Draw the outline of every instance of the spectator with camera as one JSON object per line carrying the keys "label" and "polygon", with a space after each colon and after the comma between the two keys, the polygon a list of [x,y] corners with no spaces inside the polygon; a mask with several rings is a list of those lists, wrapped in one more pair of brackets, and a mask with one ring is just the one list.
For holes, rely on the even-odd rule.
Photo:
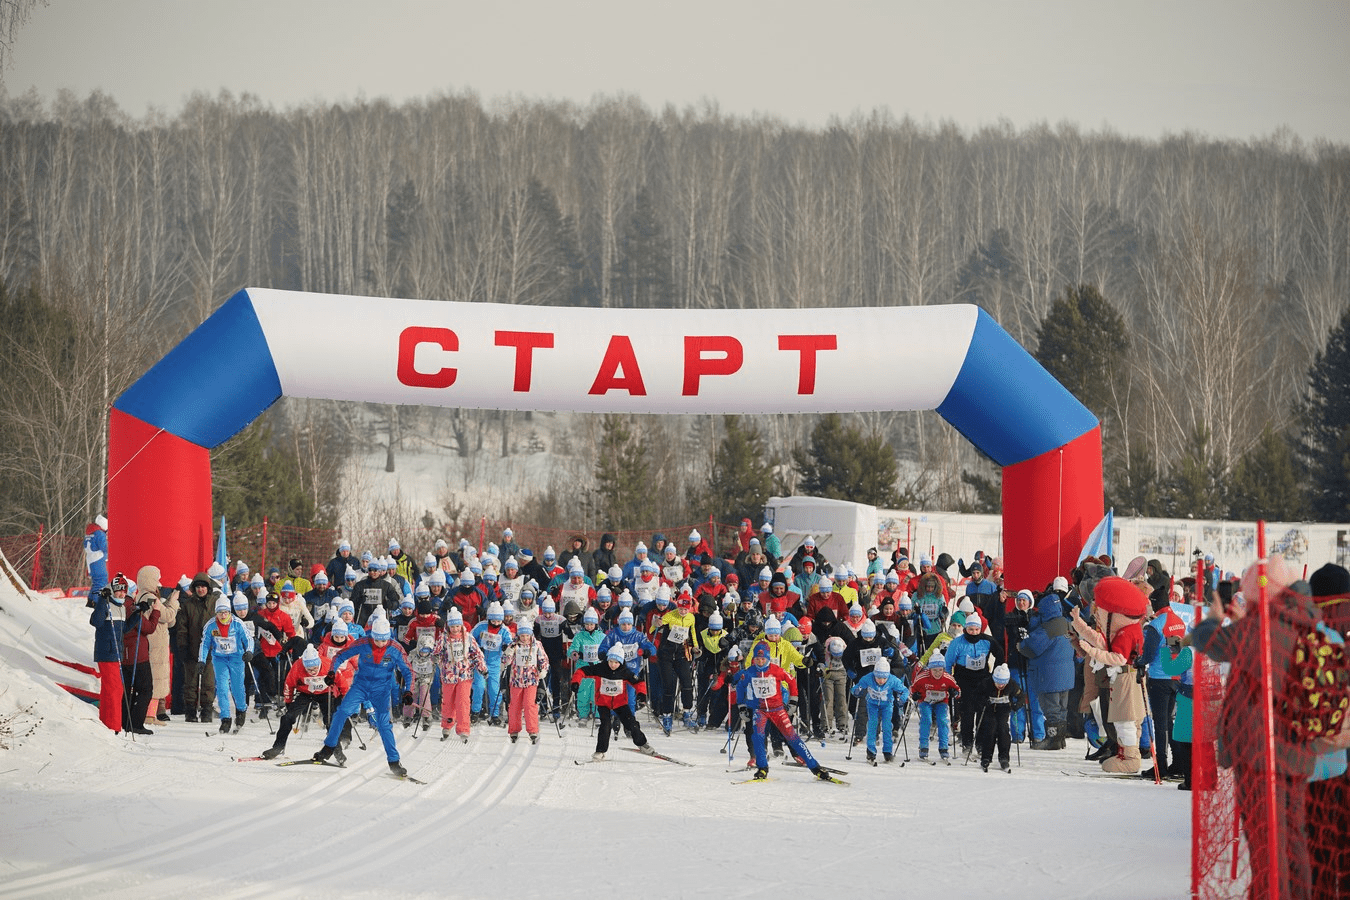
{"label": "spectator with camera", "polygon": [[154,734],[143,723],[154,693],[154,686],[149,637],[158,629],[161,615],[156,603],[158,596],[158,568],[144,567],[153,571],[146,573],[146,584],[153,583],[153,589],[138,591],[134,604],[126,609],[122,643],[122,679],[124,687],[123,720],[124,730],[136,734]]}
{"label": "spectator with camera", "polygon": [[95,596],[94,608],[89,621],[95,630],[94,660],[98,668],[100,684],[99,717],[105,726],[117,733],[122,730],[124,687],[121,667],[124,630],[127,617],[125,607],[129,585],[124,575],[119,571]]}

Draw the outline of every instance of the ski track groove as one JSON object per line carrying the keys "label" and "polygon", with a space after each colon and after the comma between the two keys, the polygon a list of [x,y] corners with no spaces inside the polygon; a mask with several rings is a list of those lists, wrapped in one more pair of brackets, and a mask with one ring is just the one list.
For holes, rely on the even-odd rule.
{"label": "ski track groove", "polygon": [[[493,764],[485,767],[471,785],[450,803],[434,806],[432,812],[418,817],[418,834],[410,836],[402,829],[392,829],[382,838],[362,845],[362,854],[378,854],[396,846],[405,853],[446,841],[448,832],[460,830],[491,810],[520,783],[538,753],[540,746],[527,744],[522,747],[504,741]],[[288,883],[280,886],[276,880],[265,880],[245,886],[231,895],[240,898],[312,895],[313,883],[304,884],[305,879],[331,870],[331,861],[322,861],[302,870],[280,862],[281,875]],[[383,810],[380,820],[400,821],[406,818],[404,813],[413,807],[424,805],[456,784],[455,774],[455,770],[443,772],[431,779],[426,786],[411,785],[406,798]],[[437,824],[455,816],[453,824],[449,829],[436,829]],[[442,752],[426,762],[435,763],[447,748],[439,748]],[[560,767],[561,747],[553,768]],[[460,755],[461,765],[470,757]],[[260,875],[268,870],[253,869]]]}
{"label": "ski track groove", "polygon": [[[310,812],[366,783],[365,779],[349,779],[346,785],[333,787],[331,778],[325,778],[299,792],[281,796],[269,805],[242,811],[228,818],[214,821],[185,833],[176,832],[154,841],[139,840],[132,844],[121,844],[72,866],[67,866],[0,884],[0,898],[11,896],[32,896],[35,891],[68,894],[71,889],[123,869],[138,872],[143,864],[150,866],[166,853],[177,851],[178,855],[192,855],[197,852],[213,855],[218,852],[212,841],[225,837],[236,828],[254,825],[258,821],[273,821],[275,816],[283,813],[287,819]],[[369,758],[348,767],[353,771],[362,771],[371,765]],[[146,885],[137,885],[130,891],[137,897],[146,897]],[[118,887],[111,887],[99,892],[105,896],[117,896]],[[175,889],[170,895],[181,896],[181,889]],[[387,764],[378,753],[381,765]]]}

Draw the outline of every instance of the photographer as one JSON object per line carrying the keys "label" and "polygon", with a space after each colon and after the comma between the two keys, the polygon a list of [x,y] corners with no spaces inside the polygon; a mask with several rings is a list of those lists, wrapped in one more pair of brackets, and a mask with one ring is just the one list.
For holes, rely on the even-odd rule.
{"label": "photographer", "polygon": [[95,629],[94,660],[98,668],[100,685],[99,716],[102,723],[116,733],[122,730],[122,711],[124,691],[121,668],[123,635],[126,617],[124,607],[129,586],[124,575],[120,571],[94,596],[95,604],[89,622]]}
{"label": "photographer", "polygon": [[154,682],[151,663],[149,637],[159,626],[160,612],[156,605],[158,582],[158,570],[154,568],[154,590],[138,592],[134,606],[128,607],[123,630],[122,678],[125,692],[123,711],[125,730],[135,734],[154,734],[143,723],[152,698]]}

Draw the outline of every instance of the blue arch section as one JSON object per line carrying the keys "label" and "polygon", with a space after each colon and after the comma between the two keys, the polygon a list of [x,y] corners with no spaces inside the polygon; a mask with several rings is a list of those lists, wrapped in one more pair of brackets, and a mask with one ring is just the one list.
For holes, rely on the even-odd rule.
{"label": "blue arch section", "polygon": [[1098,419],[981,308],[967,353],[954,384],[937,410],[953,427],[1001,466],[1014,465],[1070,443],[1098,426]]}
{"label": "blue arch section", "polygon": [[212,449],[243,429],[283,394],[269,347],[247,292],[240,290],[119,397],[113,407],[200,446]]}

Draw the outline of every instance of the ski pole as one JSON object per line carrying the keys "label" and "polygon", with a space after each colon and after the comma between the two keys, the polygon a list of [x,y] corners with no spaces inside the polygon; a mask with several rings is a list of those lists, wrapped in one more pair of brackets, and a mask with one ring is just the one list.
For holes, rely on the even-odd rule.
{"label": "ski pole", "polygon": [[1158,739],[1156,722],[1152,716],[1147,691],[1143,685],[1139,685],[1143,698],[1143,703],[1145,711],[1145,721],[1151,724],[1150,752],[1153,765],[1154,785],[1161,784],[1161,776],[1158,763],[1157,748]]}
{"label": "ski pole", "polygon": [[966,752],[965,757],[963,762],[963,766],[967,766],[974,750],[985,710],[985,708],[981,708],[975,722],[972,736],[972,740]]}
{"label": "ski pole", "polygon": [[854,742],[853,740],[856,709],[856,702],[850,711],[849,722],[846,736],[847,746],[846,759],[851,760],[852,747]]}

